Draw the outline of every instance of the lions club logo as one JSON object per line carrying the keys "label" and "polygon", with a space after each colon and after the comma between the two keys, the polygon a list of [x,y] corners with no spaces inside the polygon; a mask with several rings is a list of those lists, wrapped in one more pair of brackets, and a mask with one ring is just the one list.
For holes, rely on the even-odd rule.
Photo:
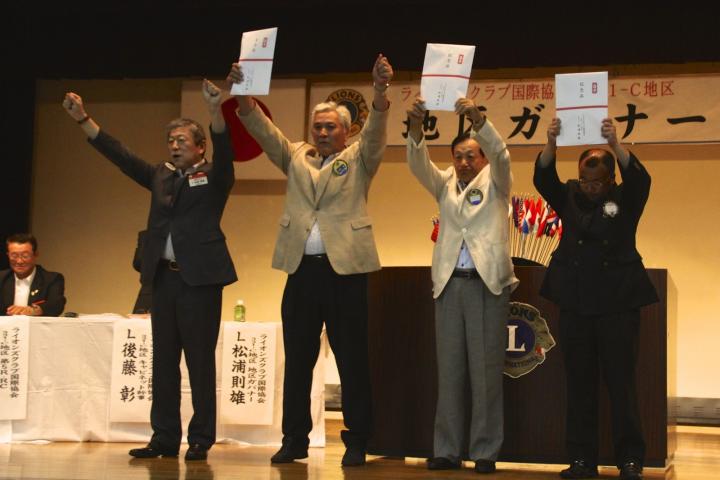
{"label": "lions club logo", "polygon": [[337,159],[333,164],[333,173],[338,176],[342,176],[346,174],[348,170],[348,164],[345,160]]}
{"label": "lions club logo", "polygon": [[340,89],[333,92],[328,96],[327,101],[332,101],[347,108],[351,115],[351,124],[348,136],[352,137],[360,132],[368,116],[369,112],[368,106],[363,96],[359,91],[352,89]]}
{"label": "lions club logo", "polygon": [[517,378],[532,371],[536,367],[545,361],[545,353],[554,347],[556,343],[550,332],[546,321],[541,315],[538,309],[528,304],[517,302],[510,302],[510,311],[508,319],[508,344],[506,349],[504,373],[513,378]]}

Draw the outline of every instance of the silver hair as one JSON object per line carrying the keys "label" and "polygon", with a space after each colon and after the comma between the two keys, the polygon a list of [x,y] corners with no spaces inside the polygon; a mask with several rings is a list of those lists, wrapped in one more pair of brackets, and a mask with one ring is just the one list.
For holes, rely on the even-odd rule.
{"label": "silver hair", "polygon": [[335,102],[330,101],[328,102],[323,102],[316,105],[313,109],[311,115],[311,122],[314,122],[315,114],[323,112],[333,111],[337,113],[343,126],[349,132],[352,121],[351,115],[348,109],[344,105],[339,105]]}

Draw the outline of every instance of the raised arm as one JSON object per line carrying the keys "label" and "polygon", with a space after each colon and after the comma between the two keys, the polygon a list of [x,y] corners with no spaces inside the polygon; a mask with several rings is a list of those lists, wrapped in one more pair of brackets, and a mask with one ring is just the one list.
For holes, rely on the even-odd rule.
{"label": "raised arm", "polygon": [[[264,113],[257,105],[252,97],[244,95],[235,95],[238,105],[237,113],[238,117],[250,134],[258,143],[271,161],[287,175],[294,150],[293,144],[286,138],[282,132]],[[244,78],[239,63],[233,63],[227,78],[228,83],[242,83]]]}
{"label": "raised arm", "polygon": [[538,165],[543,168],[548,167],[555,158],[556,157],[557,143],[557,137],[559,136],[561,129],[561,120],[558,118],[553,118],[547,132],[547,141],[539,157]]}
{"label": "raised arm", "polygon": [[211,128],[214,133],[223,133],[226,127],[224,118],[221,109],[221,89],[205,78],[202,85],[202,93],[211,117]]}
{"label": "raised arm", "polygon": [[608,142],[608,146],[613,150],[620,164],[623,168],[627,168],[630,162],[630,158],[628,150],[620,144],[617,138],[616,127],[615,127],[611,118],[606,118],[602,121],[601,128],[601,134]]}
{"label": "raised arm", "polygon": [[610,118],[607,118],[602,121],[601,132],[602,136],[608,140],[608,144],[616,156],[619,164],[619,168],[623,183],[623,197],[628,208],[632,209],[639,218],[643,211],[649,196],[651,182],[651,178],[649,174],[638,158],[619,143],[617,138],[615,126]]}
{"label": "raised arm", "polygon": [[[255,102],[251,96],[245,95],[234,95],[238,103],[238,113],[242,116],[248,115],[255,108]],[[239,63],[232,63],[230,71],[226,79],[232,89],[232,84],[237,83],[239,84],[243,82],[244,77],[241,69]]]}
{"label": "raised arm", "polygon": [[561,129],[561,120],[554,117],[547,131],[547,143],[536,160],[533,179],[534,186],[550,205],[560,214],[562,214],[565,200],[565,185],[560,180],[557,173],[556,164],[557,137],[560,133]]}
{"label": "raised arm", "polygon": [[455,113],[459,115],[466,115],[472,122],[471,134],[474,140],[478,142],[488,160],[490,169],[490,177],[498,189],[509,196],[512,185],[512,179],[510,165],[510,155],[505,143],[500,135],[482,112],[471,99],[461,98],[456,101],[455,108]]}
{"label": "raised arm", "polygon": [[387,138],[387,123],[390,104],[386,97],[386,91],[393,76],[393,70],[387,58],[379,54],[372,68],[374,96],[370,113],[361,132],[357,145],[360,151],[360,160],[369,176],[374,176],[378,169],[384,154]]}
{"label": "raised arm", "polygon": [[386,111],[389,107],[390,104],[386,96],[386,91],[389,86],[394,74],[392,67],[386,57],[381,54],[379,54],[374,64],[372,73],[373,79],[374,98],[372,103],[374,108],[378,111]]}
{"label": "raised arm", "polygon": [[143,160],[133,153],[113,137],[101,130],[99,126],[86,112],[82,98],[74,92],[67,92],[62,102],[63,107],[70,117],[78,123],[88,138],[89,143],[103,155],[116,165],[128,176],[145,188],[151,189],[154,167]]}
{"label": "raised arm", "polygon": [[439,196],[445,182],[445,178],[442,171],[431,161],[422,130],[422,123],[427,111],[423,99],[418,97],[413,104],[407,111],[409,125],[407,143],[407,159],[410,170],[422,185],[437,199]]}
{"label": "raised arm", "polygon": [[86,113],[82,98],[73,92],[67,92],[63,100],[62,106],[71,118],[77,122],[88,137],[92,140],[96,138],[100,130],[99,125]]}
{"label": "raised arm", "polygon": [[222,99],[221,89],[217,86],[205,78],[202,85],[202,93],[208,109],[211,119],[210,133],[212,138],[213,152],[213,173],[219,180],[215,185],[221,185],[229,192],[235,180],[234,175],[234,167],[233,163],[235,156],[226,123],[223,116],[221,107]]}

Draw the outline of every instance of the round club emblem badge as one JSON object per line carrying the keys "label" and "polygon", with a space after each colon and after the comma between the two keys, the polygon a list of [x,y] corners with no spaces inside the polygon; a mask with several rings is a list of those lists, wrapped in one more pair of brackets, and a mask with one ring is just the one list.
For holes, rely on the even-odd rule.
{"label": "round club emblem badge", "polygon": [[468,202],[472,205],[477,205],[481,203],[483,198],[483,194],[481,190],[476,188],[472,188],[468,193],[466,197]]}
{"label": "round club emblem badge", "polygon": [[513,378],[517,378],[532,371],[545,360],[545,353],[554,347],[556,343],[550,332],[546,321],[541,315],[538,309],[528,304],[517,302],[510,302],[510,311],[508,319],[508,344],[506,349],[504,373]]}
{"label": "round club emblem badge", "polygon": [[343,106],[349,110],[351,117],[351,125],[348,134],[349,138],[359,133],[368,117],[369,111],[368,105],[363,96],[359,91],[345,88],[333,91],[328,97],[326,101],[331,101]]}
{"label": "round club emblem badge", "polygon": [[345,160],[339,159],[338,159],[333,162],[333,173],[338,176],[342,176],[346,174],[348,171],[348,164]]}
{"label": "round club emblem badge", "polygon": [[611,201],[606,201],[603,205],[603,216],[612,218],[616,216],[619,212],[619,207],[615,202]]}

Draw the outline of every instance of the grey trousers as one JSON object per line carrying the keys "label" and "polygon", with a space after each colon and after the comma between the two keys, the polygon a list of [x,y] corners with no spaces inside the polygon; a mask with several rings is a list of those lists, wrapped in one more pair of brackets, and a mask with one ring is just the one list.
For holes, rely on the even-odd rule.
{"label": "grey trousers", "polygon": [[452,277],[435,303],[436,341],[438,372],[438,397],[434,433],[434,456],[447,458],[453,461],[462,460],[464,434],[466,425],[464,396],[466,376],[470,379],[472,399],[468,452],[470,460],[496,460],[503,441],[503,370],[507,337],[507,320],[509,312],[509,286],[499,295],[492,294],[480,278],[460,278]]}

